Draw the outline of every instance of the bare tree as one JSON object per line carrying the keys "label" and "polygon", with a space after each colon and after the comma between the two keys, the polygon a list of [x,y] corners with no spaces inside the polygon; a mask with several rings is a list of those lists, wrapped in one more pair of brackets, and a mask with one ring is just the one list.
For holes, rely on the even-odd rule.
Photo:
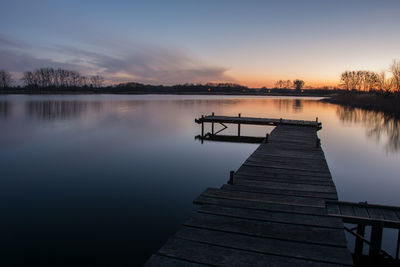
{"label": "bare tree", "polygon": [[99,88],[102,87],[104,80],[105,79],[101,76],[97,75],[93,76],[90,77],[90,82],[91,86],[95,88]]}
{"label": "bare tree", "polygon": [[288,80],[286,82],[286,88],[290,88],[291,84],[291,82],[292,81]]}
{"label": "bare tree", "polygon": [[381,91],[385,93],[389,93],[392,87],[393,81],[392,79],[387,79],[386,76],[385,72],[382,71],[378,76],[377,79],[378,77],[376,84],[377,88]]}
{"label": "bare tree", "polygon": [[391,66],[390,67],[390,71],[392,75],[392,84],[395,92],[396,92],[400,93],[400,61],[398,60],[393,60],[393,62]]}
{"label": "bare tree", "polygon": [[296,90],[299,91],[302,89],[305,83],[303,80],[297,79],[293,81],[293,84]]}
{"label": "bare tree", "polygon": [[12,80],[12,76],[8,71],[4,70],[0,70],[0,88],[7,88],[11,86]]}

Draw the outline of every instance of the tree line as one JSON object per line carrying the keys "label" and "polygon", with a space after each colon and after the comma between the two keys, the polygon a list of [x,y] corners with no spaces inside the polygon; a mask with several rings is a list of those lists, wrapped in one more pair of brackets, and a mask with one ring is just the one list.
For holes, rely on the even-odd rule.
{"label": "tree line", "polygon": [[[25,87],[30,88],[42,89],[51,88],[76,88],[85,87],[98,88],[102,87],[104,82],[104,78],[100,75],[88,76],[83,76],[78,72],[73,70],[69,70],[60,68],[56,69],[52,68],[41,68],[31,71],[27,71],[23,73],[23,77],[21,79]],[[0,70],[0,88],[10,88],[12,85],[12,76],[9,72],[4,70]]]}
{"label": "tree line", "polygon": [[280,80],[275,83],[276,88],[278,88],[283,89],[281,88],[287,89],[294,88],[298,91],[299,91],[303,88],[305,83],[303,80],[297,79],[295,80],[293,80],[293,82],[290,80]]}
{"label": "tree line", "polygon": [[387,72],[383,71],[379,73],[371,71],[346,71],[341,74],[340,79],[341,83],[341,87],[347,90],[353,90],[371,92],[396,93],[400,93],[400,60],[393,60],[393,63],[390,65],[389,72],[390,75],[388,77]]}

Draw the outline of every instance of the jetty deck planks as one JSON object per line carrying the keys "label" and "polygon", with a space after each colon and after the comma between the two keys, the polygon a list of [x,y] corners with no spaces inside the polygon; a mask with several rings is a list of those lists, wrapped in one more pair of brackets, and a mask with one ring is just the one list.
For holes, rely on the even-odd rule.
{"label": "jetty deck planks", "polygon": [[[160,250],[149,259],[145,266],[289,266],[353,266],[352,258],[345,239],[343,221],[339,218],[328,216],[326,201],[337,201],[337,193],[323,152],[318,143],[317,131],[321,125],[317,122],[297,121],[289,121],[254,119],[240,118],[234,118],[236,122],[254,124],[278,123],[270,135],[267,143],[262,143],[235,173],[232,185],[224,185],[218,189],[208,188],[194,201],[200,208]],[[203,120],[219,121],[228,123],[233,121],[231,117],[215,116],[205,116]]]}

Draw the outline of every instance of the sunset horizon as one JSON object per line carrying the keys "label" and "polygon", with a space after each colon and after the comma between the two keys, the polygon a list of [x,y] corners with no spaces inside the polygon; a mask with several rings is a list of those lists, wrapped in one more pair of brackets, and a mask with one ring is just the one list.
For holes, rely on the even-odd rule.
{"label": "sunset horizon", "polygon": [[137,82],[155,85],[168,85],[188,83],[231,82],[255,88],[275,86],[276,81],[302,79],[308,87],[338,86],[341,72],[349,70],[387,71],[389,63],[400,57],[397,45],[400,41],[399,35],[395,33],[400,22],[396,12],[400,7],[399,1],[376,2],[372,1],[338,1],[332,2],[310,1],[256,2],[249,4],[234,1],[224,2],[164,2],[132,3],[97,1],[82,2],[78,1],[58,2],[55,7],[51,1],[3,1],[3,14],[0,18],[0,22],[3,26],[0,32],[0,68],[13,74],[15,82],[19,85],[23,72],[45,67],[59,67],[77,71],[85,75],[102,75],[107,85],[125,82]]}

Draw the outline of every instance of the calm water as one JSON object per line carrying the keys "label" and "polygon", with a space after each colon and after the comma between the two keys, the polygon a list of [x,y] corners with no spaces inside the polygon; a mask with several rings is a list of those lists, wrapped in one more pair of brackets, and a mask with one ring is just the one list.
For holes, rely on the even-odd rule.
{"label": "calm water", "polygon": [[[258,145],[222,143],[201,143],[193,138],[200,133],[200,127],[193,122],[195,118],[213,111],[217,114],[285,118],[313,120],[317,117],[324,124],[319,136],[341,200],[400,205],[399,189],[400,157],[400,122],[380,113],[347,109],[308,98],[264,98],[242,97],[83,95],[79,96],[0,96],[0,265],[89,265],[136,266],[142,263],[166,241],[195,209],[191,201],[207,187],[218,187],[227,181],[230,170],[236,170]],[[264,136],[272,127],[246,126],[242,128],[242,135]],[[384,248],[393,253],[395,238],[393,232],[385,231]],[[236,126],[226,131],[235,132]]]}

